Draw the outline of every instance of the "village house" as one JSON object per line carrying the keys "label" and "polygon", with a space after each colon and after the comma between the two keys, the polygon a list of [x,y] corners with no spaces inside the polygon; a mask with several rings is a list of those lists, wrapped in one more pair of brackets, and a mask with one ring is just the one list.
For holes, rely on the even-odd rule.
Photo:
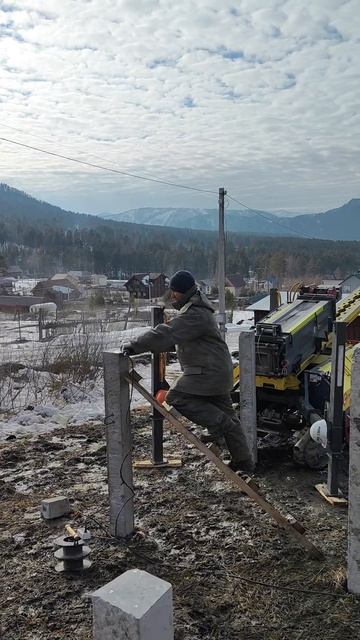
{"label": "village house", "polygon": [[351,293],[351,292],[360,287],[360,270],[356,273],[348,276],[340,283],[340,285],[342,289],[342,293],[345,294]]}
{"label": "village house", "polygon": [[246,285],[243,276],[240,274],[234,274],[226,277],[225,288],[229,290],[235,297],[239,297],[242,291]]}
{"label": "village house", "polygon": [[169,283],[169,280],[165,274],[161,273],[137,273],[132,275],[130,279],[125,284],[125,286],[130,295],[136,298],[151,299],[159,298],[163,296]]}
{"label": "village house", "polygon": [[107,285],[108,279],[106,275],[102,274],[92,274],[91,277],[91,284],[97,287],[106,287]]}
{"label": "village house", "polygon": [[211,294],[211,291],[214,285],[214,283],[213,279],[203,279],[201,280],[197,280],[197,284],[199,288],[199,290],[207,296]]}
{"label": "village house", "polygon": [[44,303],[44,297],[34,296],[6,295],[0,295],[0,312],[11,314],[21,313],[29,313],[30,307],[34,305]]}
{"label": "village house", "polygon": [[69,301],[77,300],[82,296],[83,290],[77,278],[66,273],[62,274],[59,273],[46,280],[38,282],[32,291],[33,295],[42,295],[46,301],[52,301],[61,306],[64,302]]}
{"label": "village house", "polygon": [[91,284],[91,277],[92,277],[90,272],[85,270],[78,270],[74,271],[69,271],[68,274],[76,279],[81,284]]}
{"label": "village house", "polygon": [[5,295],[12,295],[15,279],[11,277],[0,277],[0,294]]}

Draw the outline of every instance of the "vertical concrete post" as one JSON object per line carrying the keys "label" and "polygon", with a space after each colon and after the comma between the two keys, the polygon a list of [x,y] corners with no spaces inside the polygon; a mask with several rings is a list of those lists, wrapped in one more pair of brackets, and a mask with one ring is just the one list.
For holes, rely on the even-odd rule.
{"label": "vertical concrete post", "polygon": [[328,417],[329,429],[328,443],[329,455],[328,474],[327,487],[329,495],[338,496],[339,492],[339,473],[340,465],[343,454],[344,426],[343,398],[345,357],[346,337],[346,331],[347,327],[345,322],[335,322],[333,328],[330,397]]}
{"label": "vertical concrete post", "polygon": [[126,572],[112,581],[91,594],[93,605],[93,640],[174,640],[172,604],[172,588],[171,584],[144,571],[135,569]]}
{"label": "vertical concrete post", "polygon": [[347,581],[348,589],[351,593],[360,594],[360,511],[359,507],[360,501],[360,347],[358,346],[354,352],[352,368],[351,385],[351,410],[349,454],[350,458],[349,469],[349,499],[348,516],[349,520],[348,529],[348,572]]}
{"label": "vertical concrete post", "polygon": [[257,461],[257,420],[256,397],[256,382],[255,359],[255,334],[254,330],[242,329],[239,335],[239,357],[240,379],[239,387],[240,395],[240,420],[247,437],[253,461],[255,464]]}
{"label": "vertical concrete post", "polygon": [[130,402],[129,383],[124,380],[123,376],[129,372],[129,359],[117,350],[104,352],[105,417],[105,421],[107,452],[108,482],[110,505],[110,528],[112,535],[122,539],[134,532],[133,480],[132,467],[132,439],[130,425]]}

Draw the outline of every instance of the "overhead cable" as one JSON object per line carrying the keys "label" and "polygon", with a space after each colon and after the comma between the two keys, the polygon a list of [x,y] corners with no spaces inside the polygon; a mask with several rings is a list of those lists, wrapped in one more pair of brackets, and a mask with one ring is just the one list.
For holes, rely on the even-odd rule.
{"label": "overhead cable", "polygon": [[73,162],[79,164],[126,176],[146,181],[162,184],[173,187],[183,189],[204,193],[217,194],[218,192],[216,191],[194,187],[157,178],[147,177],[142,175],[107,167],[69,156],[54,152],[30,145],[9,139],[4,137],[0,137],[0,141],[3,141],[18,146],[39,152],[48,155]]}
{"label": "overhead cable", "polygon": [[[6,142],[18,146],[82,165],[125,176],[145,181],[161,184],[172,187],[182,189],[203,193],[218,195],[218,191],[196,187],[154,177],[146,176],[89,162],[81,159],[51,151],[36,146],[23,143],[7,138],[1,136],[0,141]],[[264,219],[268,222],[284,229],[291,234],[295,234],[301,237],[312,239],[318,239],[304,232],[300,232],[278,221],[268,217],[264,212],[254,209],[227,193],[228,198],[239,205],[245,208],[250,212]],[[16,130],[18,130],[14,127],[8,127]],[[270,212],[265,212],[270,214]]]}
{"label": "overhead cable", "polygon": [[[51,144],[58,144],[55,138],[50,139],[49,137],[45,137],[36,133],[36,135],[24,129],[19,128],[2,122],[0,122],[0,126],[13,130],[19,133],[23,133],[28,136],[30,135],[31,137],[36,138]],[[115,166],[119,166],[117,162],[93,153],[90,153],[89,156],[93,158],[102,162],[109,163]],[[154,178],[158,179],[160,177],[147,172],[148,176]],[[63,146],[70,146],[66,143],[63,142],[59,143]],[[85,140],[88,141],[88,139]]]}
{"label": "overhead cable", "polygon": [[266,220],[271,223],[283,228],[292,234],[296,234],[302,237],[314,240],[314,236],[311,236],[303,232],[300,232],[278,221],[268,217],[262,212],[252,208],[227,193],[227,197],[234,202],[250,211],[252,213]]}

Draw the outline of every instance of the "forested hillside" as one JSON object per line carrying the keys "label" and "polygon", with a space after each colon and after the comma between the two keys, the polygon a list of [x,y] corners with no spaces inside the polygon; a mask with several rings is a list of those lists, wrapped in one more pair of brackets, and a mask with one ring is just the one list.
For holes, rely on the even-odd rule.
{"label": "forested hillside", "polygon": [[[303,215],[296,215],[281,218],[267,211],[256,211],[244,209],[234,210],[230,208],[226,208],[226,226],[229,231],[245,233],[279,236],[296,236],[300,233],[317,239],[342,240],[360,240],[360,199],[352,199],[341,207],[320,213]],[[199,230],[216,230],[218,223],[218,212],[214,209],[168,208],[140,208],[113,214],[102,214],[101,217],[116,221],[123,221],[173,227],[189,228]]]}
{"label": "forested hillside", "polygon": [[[212,232],[149,226],[106,220],[97,217],[69,212],[34,199],[5,185],[0,186],[0,252],[9,264],[17,264],[33,276],[46,276],[56,271],[76,269],[86,269],[96,272],[104,272],[109,276],[116,277],[119,271],[127,274],[136,271],[163,271],[169,273],[181,267],[189,268],[199,277],[211,276],[215,273],[217,254],[217,234]],[[226,236],[227,273],[240,272],[246,274],[250,266],[258,272],[259,277],[272,275],[282,277],[301,278],[307,276],[323,275],[340,277],[358,269],[360,265],[360,242],[316,240],[298,237],[287,238],[231,233]]]}

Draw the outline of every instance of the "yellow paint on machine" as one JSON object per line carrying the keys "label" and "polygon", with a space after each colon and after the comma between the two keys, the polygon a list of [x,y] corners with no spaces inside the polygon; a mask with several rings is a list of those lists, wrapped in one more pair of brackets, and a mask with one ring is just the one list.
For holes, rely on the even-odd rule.
{"label": "yellow paint on machine", "polygon": [[[293,375],[278,377],[261,376],[257,375],[256,378],[256,388],[267,388],[276,390],[280,391],[291,390],[298,390],[300,387],[300,383],[296,375]],[[240,375],[240,369],[239,365],[235,365],[233,369],[233,385],[235,386],[238,384]]]}

